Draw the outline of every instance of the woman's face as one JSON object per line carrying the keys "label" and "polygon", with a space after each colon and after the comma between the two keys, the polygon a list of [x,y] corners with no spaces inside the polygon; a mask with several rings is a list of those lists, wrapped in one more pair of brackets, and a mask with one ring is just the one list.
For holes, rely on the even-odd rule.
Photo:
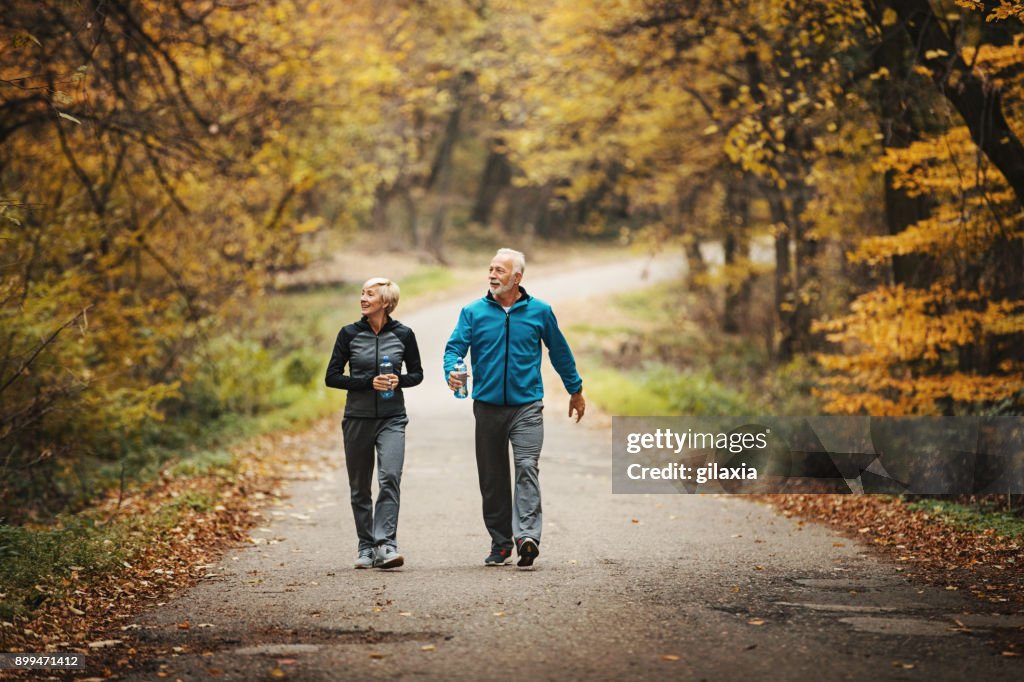
{"label": "woman's face", "polygon": [[361,311],[363,315],[368,316],[376,314],[385,309],[385,305],[380,294],[380,285],[373,285],[368,287],[364,286],[361,291],[360,302]]}

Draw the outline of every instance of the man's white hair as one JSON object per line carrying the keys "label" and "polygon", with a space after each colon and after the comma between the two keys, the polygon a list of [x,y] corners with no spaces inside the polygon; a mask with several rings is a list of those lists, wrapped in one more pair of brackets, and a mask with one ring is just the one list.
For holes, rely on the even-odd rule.
{"label": "man's white hair", "polygon": [[508,257],[512,258],[513,272],[525,273],[525,264],[526,266],[525,256],[522,252],[508,248],[499,248],[494,257]]}

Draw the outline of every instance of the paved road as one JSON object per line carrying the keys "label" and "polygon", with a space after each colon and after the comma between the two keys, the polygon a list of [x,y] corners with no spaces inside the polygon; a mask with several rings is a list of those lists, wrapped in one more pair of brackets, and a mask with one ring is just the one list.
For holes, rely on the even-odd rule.
{"label": "paved road", "polygon": [[[308,479],[293,482],[287,503],[264,514],[270,523],[252,533],[264,543],[229,551],[204,582],[137,621],[144,640],[181,650],[150,661],[137,679],[211,679],[272,679],[281,675],[298,680],[482,678],[543,679],[917,679],[1014,678],[1024,670],[1019,659],[1003,658],[982,636],[991,629],[1024,625],[1022,618],[977,613],[982,606],[955,593],[911,585],[893,567],[871,557],[864,547],[737,497],[611,495],[608,421],[589,416],[578,426],[566,418],[567,398],[559,385],[548,385],[545,449],[540,463],[546,525],[541,556],[534,571],[482,566],[489,542],[481,520],[472,445],[471,404],[451,398],[441,380],[440,355],[461,300],[398,316],[417,331],[427,366],[427,382],[407,394],[410,417],[399,539],[407,566],[391,572],[351,570],[355,542],[337,428],[310,450],[313,461],[323,462]],[[528,290],[560,307],[581,306],[579,292],[593,294],[635,286],[644,262],[630,261],[557,276],[526,273]],[[652,268],[653,280],[672,276],[679,264],[670,262]],[[965,635],[954,619],[974,631]]]}

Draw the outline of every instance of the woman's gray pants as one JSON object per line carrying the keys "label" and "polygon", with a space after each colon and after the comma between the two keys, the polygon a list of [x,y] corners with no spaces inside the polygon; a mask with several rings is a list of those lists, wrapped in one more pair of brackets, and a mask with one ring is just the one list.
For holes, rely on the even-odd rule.
{"label": "woman's gray pants", "polygon": [[[540,544],[543,523],[538,468],[539,458],[543,442],[543,403],[539,401],[519,406],[501,406],[474,400],[476,455],[484,521],[492,540],[492,549],[512,549],[513,541],[528,537]],[[513,499],[509,462],[509,443],[512,447],[515,474],[514,495]]]}
{"label": "woman's gray pants", "polygon": [[[400,487],[405,451],[405,431],[409,417],[402,415],[388,418],[344,418],[342,425],[352,507],[360,552],[371,549],[380,544],[386,544],[397,548],[396,535],[400,501]],[[371,483],[376,449],[379,491],[375,507],[372,506]]]}

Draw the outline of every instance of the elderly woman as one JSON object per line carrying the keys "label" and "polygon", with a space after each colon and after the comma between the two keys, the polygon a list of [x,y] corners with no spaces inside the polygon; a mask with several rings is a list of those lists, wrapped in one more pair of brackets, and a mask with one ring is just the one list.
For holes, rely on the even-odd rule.
{"label": "elderly woman", "polygon": [[[403,565],[404,559],[398,551],[396,537],[400,498],[400,484],[404,460],[406,426],[408,422],[402,390],[420,384],[424,377],[416,340],[412,330],[389,317],[398,304],[400,292],[397,284],[385,278],[372,278],[363,285],[360,298],[362,318],[340,329],[326,374],[326,386],[348,391],[342,426],[353,513],[358,540],[358,554],[354,568],[395,568]],[[379,488],[376,506],[372,505],[371,490],[375,450]],[[393,373],[381,374],[378,368],[386,355],[393,366]]]}

